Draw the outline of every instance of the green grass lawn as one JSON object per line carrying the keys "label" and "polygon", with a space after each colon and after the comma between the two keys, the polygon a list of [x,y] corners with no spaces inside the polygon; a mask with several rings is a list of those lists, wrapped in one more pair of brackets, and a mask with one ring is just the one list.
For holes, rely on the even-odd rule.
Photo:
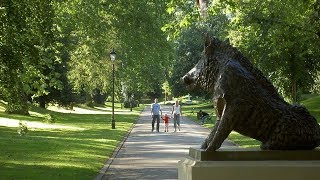
{"label": "green grass lawn", "polygon": [[[143,107],[135,108],[131,112],[127,109],[119,109],[120,105],[116,103],[115,115],[116,125],[116,129],[111,129],[111,116],[109,107],[87,108],[78,109],[74,112],[64,113],[36,108],[32,108],[30,116],[9,115],[3,112],[3,107],[0,108],[0,139],[0,179],[93,179],[98,173],[106,161],[112,154],[117,145],[123,138],[132,125],[137,119]],[[22,120],[27,124],[28,132],[25,136],[21,136],[17,133],[18,127],[11,127],[17,125],[17,120]],[[44,117],[49,114],[55,119],[55,123],[47,123]],[[82,110],[86,114],[81,114]],[[95,114],[88,114],[89,113],[97,113]]]}
{"label": "green grass lawn", "polygon": [[307,108],[313,116],[317,119],[318,123],[320,123],[320,96],[316,96],[305,100],[301,102],[301,104],[307,107]]}
{"label": "green grass lawn", "polygon": [[[212,128],[214,123],[215,123],[216,119],[215,113],[211,102],[202,102],[202,103],[190,105],[185,105],[183,106],[184,114],[196,122],[200,123],[200,120],[197,120],[197,114],[196,114],[200,109],[212,115],[212,121],[206,122],[205,122],[204,126],[208,128]],[[242,135],[236,132],[232,131],[228,138],[232,141],[241,146],[246,148],[249,147],[259,147],[261,143],[259,143],[261,142],[256,140]],[[317,120],[320,124],[320,96],[310,96],[310,98],[305,100],[301,102],[302,106],[303,104]]]}

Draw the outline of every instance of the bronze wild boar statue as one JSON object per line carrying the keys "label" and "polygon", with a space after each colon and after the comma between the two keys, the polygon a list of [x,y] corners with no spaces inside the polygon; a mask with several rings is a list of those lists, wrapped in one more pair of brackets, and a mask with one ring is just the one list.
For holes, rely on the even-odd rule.
{"label": "bronze wild boar statue", "polygon": [[187,86],[193,88],[201,88],[213,94],[213,101],[217,116],[217,120],[210,134],[203,143],[201,147],[207,151],[214,151],[221,147],[223,142],[233,130],[243,135],[253,138],[262,142],[260,148],[266,150],[306,150],[316,148],[320,143],[320,127],[316,120],[308,111],[305,107],[298,105],[292,105],[284,101],[270,81],[246,58],[235,48],[230,45],[228,41],[223,42],[215,38],[207,38],[202,58],[193,69],[188,72],[182,79]]}

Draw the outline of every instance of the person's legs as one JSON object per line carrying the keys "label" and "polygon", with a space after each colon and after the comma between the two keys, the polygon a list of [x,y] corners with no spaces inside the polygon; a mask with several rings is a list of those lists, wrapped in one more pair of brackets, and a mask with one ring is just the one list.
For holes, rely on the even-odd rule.
{"label": "person's legs", "polygon": [[206,118],[202,117],[200,118],[201,120],[201,124],[204,124],[204,119]]}
{"label": "person's legs", "polygon": [[159,127],[160,119],[160,115],[157,115],[157,132],[159,132]]}
{"label": "person's legs", "polygon": [[203,122],[204,124],[205,120],[209,118],[209,115],[207,115],[203,117]]}
{"label": "person's legs", "polygon": [[155,116],[154,114],[152,117],[152,131],[154,131],[154,126],[156,117]]}
{"label": "person's legs", "polygon": [[180,131],[180,115],[181,114],[177,115],[177,123],[179,131]]}
{"label": "person's legs", "polygon": [[178,115],[174,114],[174,129],[176,130],[174,130],[176,133],[177,121],[177,116]]}

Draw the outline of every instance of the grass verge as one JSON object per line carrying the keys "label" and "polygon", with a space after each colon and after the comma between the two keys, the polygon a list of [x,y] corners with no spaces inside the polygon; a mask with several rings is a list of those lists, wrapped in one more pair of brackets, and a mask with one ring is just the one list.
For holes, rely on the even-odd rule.
{"label": "grass verge", "polygon": [[[76,112],[63,113],[54,111],[37,108],[32,108],[30,116],[9,115],[0,111],[0,173],[0,179],[93,179],[98,173],[103,166],[107,158],[111,156],[115,148],[132,125],[137,119],[143,107],[134,108],[132,112],[128,110],[120,109],[120,105],[116,105],[115,113],[116,129],[111,129],[111,114],[108,108],[100,107],[97,109],[86,109],[78,108]],[[20,119],[28,128],[28,133],[24,136],[20,136],[17,132],[18,128],[16,125]],[[55,119],[55,123],[46,123],[45,118],[48,114]]]}

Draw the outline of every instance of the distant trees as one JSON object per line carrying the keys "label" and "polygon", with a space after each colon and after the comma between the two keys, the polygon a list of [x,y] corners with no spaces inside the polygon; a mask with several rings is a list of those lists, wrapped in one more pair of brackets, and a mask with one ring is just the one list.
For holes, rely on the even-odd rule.
{"label": "distant trees", "polygon": [[[186,30],[196,26],[203,29],[203,32],[208,32],[221,39],[229,38],[230,42],[239,49],[257,66],[261,69],[268,78],[270,78],[281,94],[292,102],[298,102],[300,93],[306,93],[315,88],[317,78],[320,68],[320,43],[320,17],[319,13],[320,7],[320,0],[303,1],[295,0],[289,2],[285,0],[269,1],[258,0],[240,1],[219,1],[207,1],[208,8],[206,18],[199,18],[199,11],[194,1],[172,1],[169,3],[168,12],[171,12],[174,23],[170,23],[165,26],[165,30],[174,38],[180,36]],[[186,18],[181,18],[181,14],[183,14]],[[185,49],[186,54],[189,49]],[[178,58],[177,62],[181,61]]]}
{"label": "distant trees", "polygon": [[151,92],[155,89],[161,89],[162,84],[165,80],[164,76],[171,61],[172,46],[166,40],[166,36],[161,30],[162,25],[166,18],[166,1],[156,0],[145,3],[133,1],[107,1],[103,2],[96,0],[90,1],[56,1],[24,0],[18,1],[8,0],[0,2],[0,17],[1,21],[0,36],[0,90],[1,98],[8,103],[6,111],[10,113],[28,114],[28,102],[36,102],[42,107],[51,102],[66,106],[70,105],[77,100],[82,99],[89,104],[95,101],[102,103],[101,98],[106,98],[111,91],[111,63],[109,57],[110,49],[115,48],[118,54],[116,62],[116,95],[120,101],[121,91],[125,86],[127,94],[137,94],[133,97],[141,97],[142,92]]}
{"label": "distant trees", "polygon": [[118,55],[115,63],[116,71],[116,100],[123,101],[134,98],[139,99],[144,95],[161,96],[164,82],[168,81],[169,87],[164,88],[170,90],[174,96],[182,95],[186,92],[179,79],[184,74],[199,60],[202,47],[202,37],[204,32],[223,39],[229,38],[231,44],[237,47],[257,66],[270,78],[283,96],[289,98],[293,102],[299,101],[299,94],[315,90],[320,87],[316,84],[320,66],[320,40],[320,0],[301,1],[297,0],[289,1],[282,0],[272,1],[255,0],[241,1],[206,1],[208,6],[205,18],[201,18],[195,1],[169,0],[152,0],[147,2],[120,0],[116,1],[82,0],[60,1],[23,0],[17,1],[8,0],[0,2],[0,98],[8,103],[6,109],[8,113],[28,114],[28,102],[38,103],[42,107],[51,102],[66,106],[80,100],[89,104],[96,102],[102,103],[111,94],[111,62],[109,58],[109,53],[114,47]]}

